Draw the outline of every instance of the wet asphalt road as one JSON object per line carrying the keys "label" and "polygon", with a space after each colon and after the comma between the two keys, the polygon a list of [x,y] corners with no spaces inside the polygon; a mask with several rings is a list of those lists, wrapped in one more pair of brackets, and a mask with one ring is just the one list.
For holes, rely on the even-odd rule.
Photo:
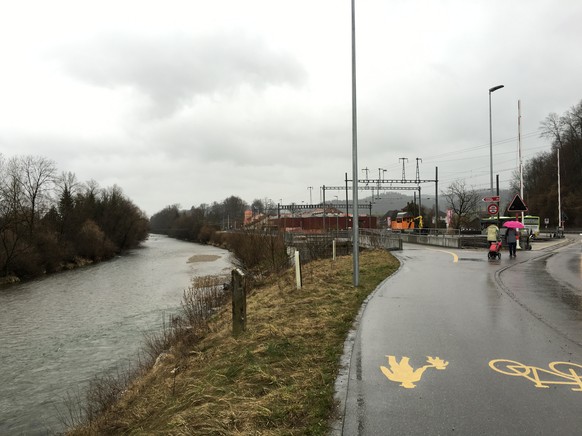
{"label": "wet asphalt road", "polygon": [[401,269],[379,287],[366,306],[356,331],[347,374],[339,383],[339,394],[344,410],[343,420],[337,423],[335,434],[352,435],[436,435],[451,434],[474,435],[582,435],[582,246],[579,240],[565,247],[538,251],[518,252],[517,259],[509,259],[505,250],[500,261],[488,261],[486,251],[442,249],[435,247],[408,245],[397,255],[402,261]]}

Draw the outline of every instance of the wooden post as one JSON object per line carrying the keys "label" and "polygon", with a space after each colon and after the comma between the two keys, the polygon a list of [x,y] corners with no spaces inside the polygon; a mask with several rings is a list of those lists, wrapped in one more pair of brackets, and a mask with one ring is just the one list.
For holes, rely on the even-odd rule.
{"label": "wooden post", "polygon": [[300,259],[300,254],[298,250],[296,250],[295,253],[295,265],[296,279],[296,283],[297,289],[301,289],[302,287],[302,275]]}
{"label": "wooden post", "polygon": [[233,269],[231,277],[232,301],[233,334],[234,337],[238,336],[246,330],[246,278],[243,272],[239,269]]}

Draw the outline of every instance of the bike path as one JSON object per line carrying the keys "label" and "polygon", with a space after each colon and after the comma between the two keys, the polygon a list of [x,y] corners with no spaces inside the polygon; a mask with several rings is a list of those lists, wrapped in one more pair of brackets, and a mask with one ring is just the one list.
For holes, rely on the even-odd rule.
{"label": "bike path", "polygon": [[[334,433],[346,435],[494,434],[501,435],[536,434],[579,434],[582,423],[582,346],[549,322],[544,322],[543,315],[528,309],[519,294],[509,295],[503,281],[525,282],[524,271],[520,266],[534,260],[542,254],[534,251],[518,253],[518,258],[489,262],[485,251],[437,249],[408,245],[398,256],[402,262],[400,270],[380,286],[366,304],[355,333],[348,372],[338,391],[343,419],[336,424]],[[576,327],[582,332],[582,320],[573,318],[568,328]],[[547,281],[539,286],[553,287],[553,283]]]}

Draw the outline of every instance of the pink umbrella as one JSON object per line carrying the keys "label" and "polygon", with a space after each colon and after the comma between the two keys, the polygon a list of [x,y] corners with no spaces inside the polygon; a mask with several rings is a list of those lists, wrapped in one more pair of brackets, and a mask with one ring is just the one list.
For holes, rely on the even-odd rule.
{"label": "pink umbrella", "polygon": [[520,228],[524,228],[524,226],[521,222],[514,220],[512,221],[506,221],[503,225],[503,227],[516,229],[517,228],[522,229]]}

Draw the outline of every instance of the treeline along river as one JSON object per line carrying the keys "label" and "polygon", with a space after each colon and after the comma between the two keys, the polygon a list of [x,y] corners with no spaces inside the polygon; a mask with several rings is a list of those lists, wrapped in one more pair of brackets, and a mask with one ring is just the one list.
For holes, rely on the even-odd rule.
{"label": "treeline along river", "polygon": [[[217,274],[228,274],[231,268],[230,255],[227,251],[213,247],[184,242],[157,235],[151,235],[141,247],[113,260],[71,271],[16,285],[0,290],[0,434],[49,434],[63,430],[56,409],[64,411],[64,400],[68,393],[74,393],[86,387],[93,377],[126,368],[142,346],[144,333],[159,330],[164,319],[179,309],[183,292],[189,285],[192,277]],[[197,255],[217,256],[216,260],[204,262],[191,262],[191,257]]]}

